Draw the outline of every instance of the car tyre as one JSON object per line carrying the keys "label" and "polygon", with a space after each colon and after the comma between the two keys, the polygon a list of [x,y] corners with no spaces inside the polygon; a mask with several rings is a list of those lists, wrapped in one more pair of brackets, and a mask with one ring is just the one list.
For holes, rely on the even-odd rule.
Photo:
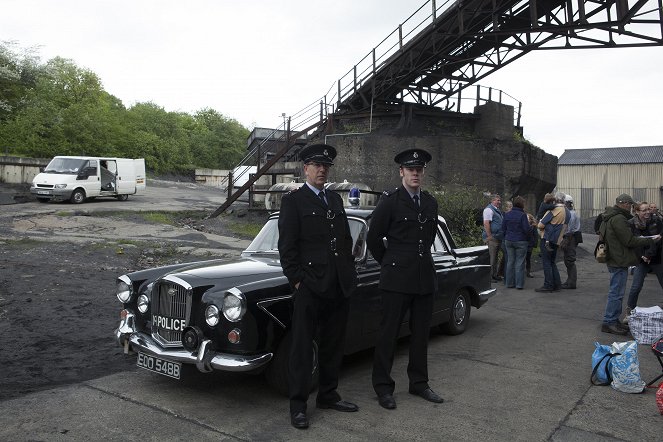
{"label": "car tyre", "polygon": [[[279,345],[274,357],[265,371],[265,377],[269,385],[277,391],[280,395],[288,396],[288,366],[292,337],[291,332],[286,334]],[[313,372],[310,390],[311,392],[317,387],[318,383],[319,370],[318,363],[318,347],[317,342],[313,341]]]}
{"label": "car tyre", "polygon": [[86,195],[84,190],[79,188],[80,189],[75,189],[72,193],[70,199],[71,203],[78,204],[80,204],[84,202],[86,198]]}
{"label": "car tyre", "polygon": [[466,290],[461,289],[453,296],[450,308],[450,316],[449,321],[441,326],[442,331],[450,335],[455,335],[462,334],[465,330],[469,322],[471,307],[470,297]]}
{"label": "car tyre", "polygon": [[48,198],[37,198],[37,201],[41,203],[46,203],[50,201],[50,199]]}
{"label": "car tyre", "polygon": [[118,195],[117,194],[116,199],[120,201],[124,201],[128,200],[128,195],[124,194],[120,195]]}

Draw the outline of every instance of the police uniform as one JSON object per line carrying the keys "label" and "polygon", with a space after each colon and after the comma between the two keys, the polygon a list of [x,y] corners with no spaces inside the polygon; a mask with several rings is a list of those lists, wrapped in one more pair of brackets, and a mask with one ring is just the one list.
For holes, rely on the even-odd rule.
{"label": "police uniform", "polygon": [[[409,362],[407,371],[409,379],[409,391],[434,402],[442,402],[428,386],[427,357],[427,346],[433,306],[433,298],[437,288],[437,277],[430,249],[436,236],[438,204],[434,197],[419,188],[419,205],[403,185],[394,190],[383,194],[373,214],[367,238],[367,245],[373,256],[381,265],[380,281],[379,286],[382,291],[383,315],[380,334],[375,351],[372,378],[373,386],[384,408],[395,408],[393,397],[395,383],[390,374],[400,326],[407,311],[410,311],[410,327]],[[403,167],[423,167],[431,158],[430,154],[420,149],[411,149],[400,153],[393,159]],[[387,402],[383,404],[383,399],[388,397]],[[387,240],[386,246],[382,238]]]}
{"label": "police uniform", "polygon": [[[319,328],[318,356],[319,364],[319,386],[316,404],[322,408],[332,408],[342,411],[356,411],[356,405],[343,402],[336,391],[340,366],[342,359],[350,296],[356,286],[356,274],[352,252],[352,239],[341,196],[334,192],[325,192],[326,204],[306,183],[298,189],[285,194],[282,198],[278,224],[279,230],[278,248],[283,271],[295,291],[292,324],[292,339],[288,374],[291,419],[298,413],[305,413],[312,375],[312,343]],[[337,152],[331,145],[315,144],[304,148],[299,155],[305,164],[311,162],[332,165]],[[338,401],[351,405],[354,409],[337,408]]]}

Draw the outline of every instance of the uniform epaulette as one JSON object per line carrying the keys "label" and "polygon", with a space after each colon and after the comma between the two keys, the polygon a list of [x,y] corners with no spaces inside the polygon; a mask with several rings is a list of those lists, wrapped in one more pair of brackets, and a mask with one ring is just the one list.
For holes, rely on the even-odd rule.
{"label": "uniform epaulette", "polygon": [[396,188],[390,191],[388,190],[383,191],[383,195],[388,196],[390,196],[398,192],[399,188]]}

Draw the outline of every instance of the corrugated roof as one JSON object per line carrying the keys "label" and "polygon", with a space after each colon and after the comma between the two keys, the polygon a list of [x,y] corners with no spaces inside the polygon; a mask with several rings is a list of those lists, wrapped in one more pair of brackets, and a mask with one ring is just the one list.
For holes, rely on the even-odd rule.
{"label": "corrugated roof", "polygon": [[585,149],[567,149],[558,160],[558,165],[582,165],[605,164],[626,164],[649,163],[663,163],[663,146],[642,146],[638,147],[621,147],[607,148]]}

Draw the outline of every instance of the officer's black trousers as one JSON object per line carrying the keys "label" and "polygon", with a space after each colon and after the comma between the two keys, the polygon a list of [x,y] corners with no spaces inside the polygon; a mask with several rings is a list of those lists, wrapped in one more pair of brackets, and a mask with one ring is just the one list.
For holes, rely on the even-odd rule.
{"label": "officer's black trousers", "polygon": [[386,394],[393,394],[395,383],[390,374],[393,364],[395,350],[400,326],[407,311],[410,311],[409,327],[411,334],[409,342],[409,361],[407,369],[409,381],[409,391],[420,392],[428,388],[427,349],[433,305],[433,295],[408,294],[386,291],[382,291],[383,316],[380,333],[374,355],[374,361],[372,379],[374,389],[378,396]]}
{"label": "officer's black trousers", "polygon": [[340,294],[333,298],[322,298],[315,295],[303,284],[301,284],[295,298],[292,326],[292,340],[289,364],[289,372],[288,376],[291,413],[305,411],[311,383],[313,354],[312,343],[319,329],[318,355],[319,373],[319,385],[317,397],[317,401],[329,403],[339,401],[341,396],[336,392],[340,367],[342,361],[347,319],[349,310],[349,299],[344,297]]}

